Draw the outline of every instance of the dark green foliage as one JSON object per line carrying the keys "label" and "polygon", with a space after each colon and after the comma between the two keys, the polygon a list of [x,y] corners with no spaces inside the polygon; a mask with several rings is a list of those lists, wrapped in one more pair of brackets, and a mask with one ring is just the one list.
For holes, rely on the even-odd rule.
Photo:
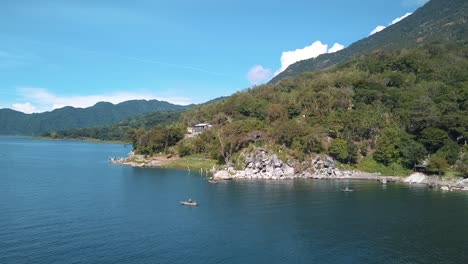
{"label": "dark green foliage", "polygon": [[345,162],[347,159],[349,155],[348,149],[348,145],[346,141],[341,139],[334,139],[330,145],[329,150],[329,154],[336,159],[342,162]]}
{"label": "dark green foliage", "polygon": [[180,126],[176,126],[170,125],[172,126],[158,126],[153,128],[150,132],[148,136],[148,146],[150,150],[151,154],[160,152],[167,153],[168,147],[174,146],[177,143],[183,138],[185,133],[185,129]]}
{"label": "dark green foliage", "polygon": [[185,132],[185,128],[179,125],[169,125],[165,126],[157,126],[146,132],[143,130],[135,130],[131,132],[129,136],[134,146],[135,153],[147,155],[151,155],[161,153],[167,154],[169,152],[169,148],[177,144],[184,136]]}
{"label": "dark green foliage", "polygon": [[219,150],[217,158],[221,163],[229,164],[232,160],[234,153],[247,146],[256,140],[256,133],[250,133],[263,128],[263,123],[257,120],[258,119],[249,118],[247,119],[239,120],[227,123],[227,124],[213,128],[212,131],[214,133],[216,142],[219,147]]}
{"label": "dark green foliage", "polygon": [[439,148],[441,148],[448,139],[448,133],[445,131],[441,129],[435,128],[426,128],[428,129],[424,129],[421,133],[421,141],[431,153],[435,153]]}
{"label": "dark green foliage", "polygon": [[443,146],[439,151],[445,154],[445,156],[449,164],[450,165],[454,165],[459,158],[461,153],[460,154],[461,149],[459,145],[454,141],[449,139],[450,140],[446,140]]}
{"label": "dark green foliage", "polygon": [[386,127],[381,131],[380,136],[377,140],[377,144],[376,149],[374,155],[375,160],[382,163],[386,165],[397,162],[400,156],[400,148],[402,131],[397,127]]}
{"label": "dark green foliage", "polygon": [[465,145],[461,154],[460,153],[460,157],[455,164],[455,169],[459,174],[459,175],[464,177],[468,177],[468,145]]}
{"label": "dark green foliage", "polygon": [[410,138],[409,135],[405,135],[402,139],[400,146],[399,145],[401,156],[401,160],[403,165],[408,168],[412,168],[416,165],[420,164],[425,158],[427,154],[427,152],[423,145],[416,141]]}
{"label": "dark green foliage", "polygon": [[333,157],[339,161],[343,163],[356,163],[357,159],[357,155],[358,149],[356,145],[350,142],[348,142],[342,139],[334,139],[330,145],[329,150],[329,154]]}
{"label": "dark green foliage", "polygon": [[428,163],[428,169],[433,172],[439,174],[437,175],[441,175],[446,172],[446,171],[449,166],[445,153],[444,153],[440,151],[430,156]]}

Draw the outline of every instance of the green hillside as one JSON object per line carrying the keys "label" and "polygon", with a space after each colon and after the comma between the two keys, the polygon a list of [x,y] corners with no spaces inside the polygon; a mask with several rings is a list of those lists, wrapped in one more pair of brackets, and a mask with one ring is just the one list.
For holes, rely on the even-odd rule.
{"label": "green hillside", "polygon": [[[404,175],[416,165],[423,164],[428,171],[440,174],[446,173],[468,176],[468,79],[467,2],[458,0],[432,0],[406,19],[366,39],[359,41],[343,51],[294,64],[283,74],[268,84],[249,89],[211,103],[198,106],[182,115],[180,124],[133,133],[131,137],[136,152],[148,155],[160,152],[177,152],[180,156],[196,154],[217,159],[219,163],[242,167],[242,151],[250,149],[254,146],[266,148],[285,160],[294,159],[299,171],[302,162],[318,154],[328,154],[343,164],[363,171],[378,172],[388,175]],[[212,122],[213,128],[195,137],[183,139],[184,128],[200,122]]]}
{"label": "green hillside", "polygon": [[[178,151],[180,155],[203,154],[219,160],[221,164],[228,163],[235,164],[239,162],[238,155],[241,150],[253,145],[265,147],[284,156],[302,160],[316,153],[326,153],[343,163],[368,171],[379,171],[389,174],[401,174],[426,160],[430,171],[441,173],[450,170],[456,170],[461,174],[468,174],[468,149],[466,145],[468,137],[468,45],[455,42],[428,44],[418,48],[395,51],[379,51],[368,54],[329,70],[304,73],[292,78],[286,78],[274,84],[264,85],[238,93],[210,104],[199,106],[183,114],[182,124],[164,130],[160,128],[133,135],[134,148],[138,153],[149,154],[168,150],[166,142],[172,142],[172,151]],[[203,121],[211,122],[215,127],[199,136],[182,140],[183,127]]]}
{"label": "green hillside", "polygon": [[155,100],[133,100],[115,104],[104,102],[100,102],[91,107],[85,108],[81,108],[65,107],[48,112],[31,114],[26,114],[9,109],[0,109],[0,134],[13,135],[38,135],[53,131],[57,131],[69,129],[90,127],[106,125],[116,123],[125,119],[147,113],[160,111],[181,110],[190,108],[192,106],[183,106],[171,104],[167,102]]}
{"label": "green hillside", "polygon": [[329,68],[337,64],[345,62],[359,55],[365,54],[377,49],[390,51],[395,50],[400,50],[404,48],[414,48],[432,42],[440,42],[451,41],[461,44],[466,44],[468,35],[468,28],[467,23],[468,15],[468,1],[464,0],[431,0],[408,17],[394,25],[388,27],[382,31],[354,43],[348,47],[340,51],[334,53],[321,55],[316,58],[300,61],[291,65],[284,71],[271,80],[270,83],[274,83],[288,76],[294,76],[303,72]]}

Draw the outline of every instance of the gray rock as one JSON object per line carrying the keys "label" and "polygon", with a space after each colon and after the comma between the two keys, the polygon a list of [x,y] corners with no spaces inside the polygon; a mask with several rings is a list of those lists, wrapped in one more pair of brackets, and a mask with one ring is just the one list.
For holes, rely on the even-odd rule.
{"label": "gray rock", "polygon": [[283,171],[283,174],[286,176],[291,176],[295,174],[295,172],[294,168],[290,167],[286,167]]}
{"label": "gray rock", "polygon": [[233,177],[229,174],[230,173],[224,170],[220,170],[222,171],[219,171],[214,174],[214,178],[223,179],[229,179]]}

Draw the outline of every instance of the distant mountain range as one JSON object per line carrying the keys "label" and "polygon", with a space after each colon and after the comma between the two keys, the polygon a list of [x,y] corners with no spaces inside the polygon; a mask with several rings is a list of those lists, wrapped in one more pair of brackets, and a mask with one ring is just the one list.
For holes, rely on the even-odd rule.
{"label": "distant mountain range", "polygon": [[43,113],[26,114],[10,109],[0,109],[0,134],[7,135],[40,135],[48,132],[78,128],[82,128],[106,125],[115,123],[131,117],[154,112],[190,109],[193,105],[185,106],[172,104],[164,101],[152,100],[130,100],[115,105],[107,102],[100,102],[91,107],[83,108],[66,107]]}
{"label": "distant mountain range", "polygon": [[340,51],[334,53],[324,54],[317,57],[297,62],[291,65],[285,70],[270,81],[270,83],[275,83],[284,78],[290,76],[294,76],[303,72],[329,68],[337,64],[348,61],[353,58],[360,55],[365,54],[377,49],[382,50],[397,50],[405,48],[413,48],[426,43],[452,41],[466,43],[468,38],[468,28],[467,24],[468,16],[468,0],[431,0],[412,14],[403,20],[381,31],[354,43],[348,47]]}

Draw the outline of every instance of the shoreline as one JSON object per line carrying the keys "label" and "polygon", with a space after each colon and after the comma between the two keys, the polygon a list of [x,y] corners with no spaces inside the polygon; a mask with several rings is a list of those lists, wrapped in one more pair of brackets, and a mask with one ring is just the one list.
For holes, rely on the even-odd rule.
{"label": "shoreline", "polygon": [[56,138],[40,136],[31,136],[30,135],[31,139],[38,140],[44,140],[71,141],[88,142],[97,143],[116,144],[129,144],[131,143],[115,140],[103,140],[92,138]]}
{"label": "shoreline", "polygon": [[[383,184],[392,183],[399,183],[411,185],[415,184],[424,185],[428,188],[433,189],[437,189],[443,191],[457,191],[468,192],[468,179],[454,179],[440,178],[434,175],[427,175],[420,173],[415,173],[407,177],[403,176],[387,176],[376,173],[372,173],[357,171],[350,171],[336,170],[330,175],[326,173],[318,174],[302,173],[300,174],[296,173],[283,177],[259,177],[239,176],[247,170],[235,170],[231,168],[218,170],[213,167],[209,168],[206,166],[193,166],[189,163],[183,163],[183,158],[172,156],[159,155],[150,158],[146,158],[142,155],[137,155],[130,153],[128,157],[122,158],[109,158],[110,163],[117,165],[145,168],[164,168],[181,169],[189,171],[193,170],[198,171],[203,175],[212,175],[213,178],[219,180],[265,180],[269,181],[298,179],[325,180],[355,180],[378,181]],[[182,162],[176,163],[178,160]]]}
{"label": "shoreline", "polygon": [[216,161],[203,158],[190,156],[186,157],[181,157],[174,155],[158,155],[151,157],[144,157],[144,155],[138,155],[130,152],[127,157],[116,157],[118,158],[110,157],[109,162],[113,164],[127,166],[145,168],[166,168],[179,169],[191,171],[192,170],[198,170],[203,173],[208,174],[214,174],[214,168]]}

